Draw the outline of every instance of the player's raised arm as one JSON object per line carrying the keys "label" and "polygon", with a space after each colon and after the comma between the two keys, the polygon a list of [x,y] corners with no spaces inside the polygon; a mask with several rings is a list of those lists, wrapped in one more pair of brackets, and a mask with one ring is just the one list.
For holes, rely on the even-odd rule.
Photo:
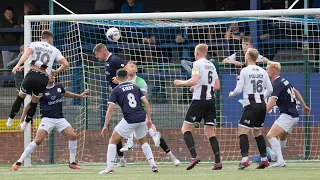
{"label": "player's raised arm", "polygon": [[86,98],[88,93],[89,93],[89,90],[85,90],[84,92],[80,94],[76,94],[69,91],[65,91],[67,92],[63,95],[66,97],[75,98]]}
{"label": "player's raised arm", "polygon": [[23,55],[22,55],[20,59],[16,65],[12,70],[12,71],[15,75],[17,71],[19,71],[20,66],[28,59],[31,54],[32,54],[33,50],[32,46],[30,44],[30,48],[29,46]]}
{"label": "player's raised arm", "polygon": [[266,74],[265,76],[266,88],[264,92],[264,98],[267,98],[271,96],[269,95],[271,95],[273,91],[273,87],[271,82],[267,73]]}
{"label": "player's raised arm", "polygon": [[174,85],[177,86],[193,86],[197,84],[200,79],[200,64],[196,62],[194,62],[193,66],[194,66],[192,70],[192,77],[190,79],[186,80],[174,80]]}
{"label": "player's raised arm", "polygon": [[300,103],[302,107],[304,112],[309,115],[310,113],[310,109],[305,103],[299,91],[294,88],[293,87],[293,91],[296,97],[296,98]]}
{"label": "player's raised arm", "polygon": [[242,91],[244,86],[244,72],[242,71],[240,71],[240,75],[238,75],[237,79],[237,83],[236,87],[233,91],[229,93],[229,98],[239,95]]}

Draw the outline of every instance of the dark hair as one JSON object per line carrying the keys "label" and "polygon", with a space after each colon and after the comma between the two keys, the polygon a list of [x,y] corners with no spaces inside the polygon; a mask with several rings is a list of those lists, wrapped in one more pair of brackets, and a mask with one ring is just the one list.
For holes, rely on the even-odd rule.
{"label": "dark hair", "polygon": [[13,12],[13,8],[11,7],[5,7],[4,10],[4,12],[8,10]]}
{"label": "dark hair", "polygon": [[53,33],[47,30],[44,30],[41,35],[41,39],[48,39],[48,40],[52,37],[53,39]]}
{"label": "dark hair", "polygon": [[127,72],[127,71],[123,69],[118,69],[120,70],[117,70],[116,74],[118,78],[123,79],[125,79],[126,78],[128,73]]}

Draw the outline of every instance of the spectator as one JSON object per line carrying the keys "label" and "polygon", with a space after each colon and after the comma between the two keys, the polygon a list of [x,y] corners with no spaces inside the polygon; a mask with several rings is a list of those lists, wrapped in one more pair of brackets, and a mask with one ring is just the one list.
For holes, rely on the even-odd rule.
{"label": "spectator", "polygon": [[127,0],[127,3],[124,3],[121,8],[121,13],[144,13],[144,6],[140,3],[134,1],[136,0]]}
{"label": "spectator", "polygon": [[[4,32],[0,34],[0,45],[5,46],[15,46],[19,45],[19,43],[20,33],[10,32]],[[0,28],[17,28],[19,27],[16,20],[14,19],[13,14],[13,9],[10,7],[6,7],[4,11],[4,17],[5,17],[0,23]],[[7,68],[8,63],[12,61],[13,59],[17,57],[18,54],[19,53],[11,50],[7,51],[2,51],[2,57],[4,64],[4,68]]]}
{"label": "spectator", "polygon": [[[23,71],[19,71],[15,74],[14,78],[15,82],[15,86],[17,89],[19,91],[21,84],[24,78],[24,73]],[[11,69],[16,66],[16,65],[19,61],[24,52],[24,46],[22,46],[24,45],[20,46],[20,54],[12,61],[7,65],[9,69]],[[23,65],[22,65],[20,69],[23,69]]]}
{"label": "spectator", "polygon": [[21,15],[18,19],[18,25],[23,28],[24,26],[24,16],[29,14],[30,11],[32,11],[32,4],[31,4],[28,2],[27,1],[24,5],[24,11],[23,15]]}
{"label": "spectator", "polygon": [[250,35],[249,31],[247,24],[242,23],[241,26],[242,27],[239,27],[239,23],[231,23],[231,24],[228,29],[225,35],[225,39],[229,41],[229,49],[231,54],[235,53],[236,52],[241,50],[241,40],[244,36],[248,36]]}
{"label": "spectator", "polygon": [[100,14],[111,13],[115,13],[115,1],[113,0],[95,0],[95,4],[94,7],[95,13]]}
{"label": "spectator", "polygon": [[[237,66],[243,66],[244,62],[244,55],[250,47],[251,49],[252,47],[251,41],[250,37],[244,37],[242,41],[242,52],[240,51],[237,52],[228,57],[223,60],[223,63],[233,64]],[[268,59],[259,54],[258,58],[256,62],[268,62]]]}
{"label": "spectator", "polygon": [[269,41],[270,39],[274,39],[275,37],[274,33],[274,29],[272,25],[274,22],[275,21],[267,20],[263,20],[262,23],[261,29],[260,31],[262,32],[259,38],[262,43],[261,42],[262,48],[262,54],[272,60],[276,53],[275,45],[274,43]]}

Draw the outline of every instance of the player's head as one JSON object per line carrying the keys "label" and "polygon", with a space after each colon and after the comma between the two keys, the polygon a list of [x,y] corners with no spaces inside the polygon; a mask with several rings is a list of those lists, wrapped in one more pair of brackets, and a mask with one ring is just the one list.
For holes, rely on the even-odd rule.
{"label": "player's head", "polygon": [[128,76],[134,76],[137,72],[138,71],[137,66],[135,61],[129,61],[124,68],[128,73]]}
{"label": "player's head", "polygon": [[208,50],[208,46],[205,44],[198,44],[195,48],[195,50],[194,55],[196,60],[203,58],[206,58]]}
{"label": "player's head", "polygon": [[93,50],[94,53],[96,58],[100,61],[102,61],[106,60],[109,54],[109,52],[107,48],[104,44],[100,43],[96,45]]}
{"label": "player's head", "polygon": [[258,50],[257,50],[253,48],[250,48],[246,51],[245,56],[245,63],[246,65],[254,63],[252,64],[255,64],[256,61],[259,55],[259,54]]}
{"label": "player's head", "polygon": [[43,30],[45,31],[42,31],[41,38],[42,41],[45,41],[49,43],[50,44],[52,44],[53,40],[53,33],[47,30]]}
{"label": "player's head", "polygon": [[54,73],[52,71],[49,76],[49,79],[48,84],[50,84],[54,83],[55,79]]}
{"label": "player's head", "polygon": [[249,48],[252,48],[251,38],[246,36],[246,38],[245,36],[242,40],[242,49],[245,54]]}
{"label": "player's head", "polygon": [[117,69],[116,76],[116,77],[119,83],[125,82],[128,81],[128,72],[124,69],[119,69],[118,71]]}
{"label": "player's head", "polygon": [[273,80],[274,79],[280,75],[281,67],[280,63],[278,62],[268,61],[266,70],[269,76],[269,78]]}

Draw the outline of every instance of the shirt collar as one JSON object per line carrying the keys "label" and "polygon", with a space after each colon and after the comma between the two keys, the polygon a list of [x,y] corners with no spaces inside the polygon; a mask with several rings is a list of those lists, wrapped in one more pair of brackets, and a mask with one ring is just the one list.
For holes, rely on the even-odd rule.
{"label": "shirt collar", "polygon": [[273,80],[277,80],[276,79],[280,78],[280,76],[278,76]]}
{"label": "shirt collar", "polygon": [[105,61],[109,61],[108,60],[112,54],[111,51]]}

